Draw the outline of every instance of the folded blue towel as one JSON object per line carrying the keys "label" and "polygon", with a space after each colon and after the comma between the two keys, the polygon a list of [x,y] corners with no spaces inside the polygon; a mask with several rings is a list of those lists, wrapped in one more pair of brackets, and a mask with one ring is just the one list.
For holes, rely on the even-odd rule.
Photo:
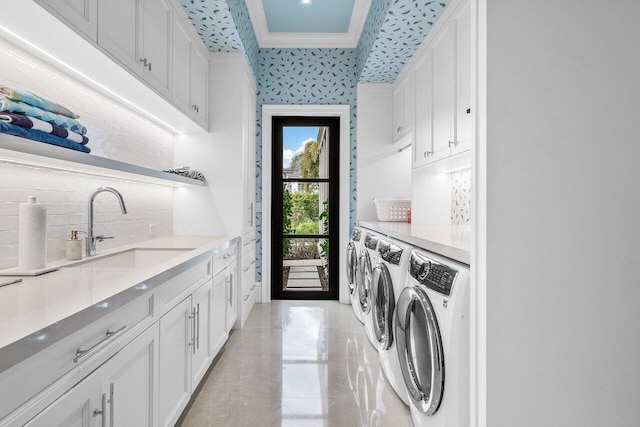
{"label": "folded blue towel", "polygon": [[41,131],[25,128],[0,121],[0,132],[24,138],[59,146],[87,153],[90,153],[90,148],[81,144],[47,133]]}

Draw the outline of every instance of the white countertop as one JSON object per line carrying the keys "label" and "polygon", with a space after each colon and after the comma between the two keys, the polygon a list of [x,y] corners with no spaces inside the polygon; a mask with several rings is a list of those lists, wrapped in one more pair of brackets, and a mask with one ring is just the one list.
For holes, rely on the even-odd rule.
{"label": "white countertop", "polygon": [[360,226],[369,229],[415,246],[452,259],[470,266],[470,227],[466,225],[434,225],[414,224],[402,222],[360,221]]}
{"label": "white countertop", "polygon": [[[226,236],[169,236],[99,252],[98,257],[129,249],[142,248],[192,249],[165,262],[146,268],[65,268],[64,266],[75,262],[60,262],[62,269],[36,277],[23,277],[22,282],[0,288],[0,358],[7,347],[13,347],[23,341],[31,341],[30,347],[41,336],[47,339],[40,347],[45,347],[64,337],[46,333],[47,328],[55,324],[58,329],[61,321],[101,303],[107,302],[121,293],[144,282],[150,285],[143,289],[150,291],[156,285],[152,279],[201,255],[226,248],[238,238]],[[78,329],[85,325],[76,325]],[[63,335],[68,335],[68,328]]]}

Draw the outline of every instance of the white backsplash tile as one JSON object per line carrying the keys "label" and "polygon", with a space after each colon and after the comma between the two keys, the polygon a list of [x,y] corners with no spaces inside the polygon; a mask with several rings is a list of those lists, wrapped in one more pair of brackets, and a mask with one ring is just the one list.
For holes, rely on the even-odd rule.
{"label": "white backsplash tile", "polygon": [[[91,193],[100,186],[112,186],[122,193],[128,211],[128,215],[122,215],[116,198],[111,194],[99,194],[95,200],[94,226],[96,233],[116,237],[98,244],[98,251],[153,238],[172,234],[173,224],[173,187],[82,175],[71,172],[50,170],[4,163],[0,162],[0,218],[0,269],[10,268],[17,264],[18,248],[18,211],[19,203],[26,201],[27,196],[36,195],[38,203],[47,205],[47,260],[52,261],[65,259],[65,240],[69,238],[71,229],[87,230],[88,214],[88,200]],[[148,233],[150,224],[156,224],[156,230],[154,236]]]}
{"label": "white backsplash tile", "polygon": [[468,225],[470,221],[471,178],[471,169],[464,169],[450,173],[451,179],[451,223],[454,225]]}
{"label": "white backsplash tile", "polygon": [[[18,248],[18,206],[30,195],[36,195],[38,202],[47,205],[47,260],[52,261],[65,259],[65,240],[69,238],[71,229],[87,230],[89,196],[98,187],[111,186],[122,192],[128,211],[127,215],[121,215],[118,202],[112,194],[100,194],[95,201],[95,232],[116,238],[98,244],[98,251],[172,234],[173,230],[173,187],[141,183],[10,163],[0,160],[0,270],[17,266]],[[80,120],[87,128],[92,154],[156,169],[163,169],[173,166],[173,134],[103,94],[69,76],[20,48],[0,38],[0,85],[15,86],[29,89],[66,106],[80,115]],[[148,233],[150,224],[156,224],[154,236]]]}

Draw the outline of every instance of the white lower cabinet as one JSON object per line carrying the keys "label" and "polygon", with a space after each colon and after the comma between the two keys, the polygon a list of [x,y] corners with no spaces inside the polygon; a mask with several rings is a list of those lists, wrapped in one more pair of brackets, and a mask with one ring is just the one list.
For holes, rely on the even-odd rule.
{"label": "white lower cabinet", "polygon": [[[22,404],[9,407],[0,421],[0,426],[117,426],[130,427],[173,426],[181,415],[195,390],[206,374],[214,358],[226,341],[237,317],[237,278],[236,245],[232,245],[208,258],[204,258],[160,284],[152,291],[90,324],[68,339],[47,349],[37,364],[51,371],[59,364],[62,377],[52,384],[50,380],[33,392],[31,400],[22,400]],[[28,368],[17,366],[15,374],[7,375],[13,381],[0,381],[0,404],[14,388],[18,377],[26,384],[43,375],[31,364]],[[77,363],[70,362],[70,350],[92,347],[80,361],[76,356]],[[105,338],[96,333],[105,330],[120,331]],[[69,363],[61,365],[61,360]]]}
{"label": "white lower cabinet", "polygon": [[159,382],[160,394],[160,409],[159,426],[170,426],[174,424],[189,401],[191,393],[191,312],[191,297],[188,297],[160,319],[160,378]]}
{"label": "white lower cabinet", "polygon": [[189,401],[193,391],[204,376],[214,357],[211,337],[213,298],[213,282],[209,280],[160,319],[160,364],[159,387],[160,411],[159,426],[169,426],[174,425]]}
{"label": "white lower cabinet", "polygon": [[125,347],[104,365],[100,370],[103,374],[103,395],[106,395],[106,406],[104,415],[109,422],[104,425],[115,426],[150,426],[157,426],[159,362],[159,328],[157,322]]}
{"label": "white lower cabinet", "polygon": [[233,327],[237,319],[237,312],[238,300],[237,296],[238,292],[237,267],[237,262],[235,261],[228,266],[224,270],[226,277],[225,281],[227,290],[226,295],[226,330],[230,331]]}
{"label": "white lower cabinet", "polygon": [[156,385],[158,381],[158,353],[159,341],[158,324],[155,323],[126,346],[101,367],[76,385],[25,425],[32,427],[69,426],[157,426],[158,395]]}
{"label": "white lower cabinet", "polygon": [[29,427],[71,426],[78,427],[101,426],[106,425],[102,418],[105,412],[106,396],[101,391],[102,383],[101,372],[97,371],[90,375],[71,389],[25,425]]}

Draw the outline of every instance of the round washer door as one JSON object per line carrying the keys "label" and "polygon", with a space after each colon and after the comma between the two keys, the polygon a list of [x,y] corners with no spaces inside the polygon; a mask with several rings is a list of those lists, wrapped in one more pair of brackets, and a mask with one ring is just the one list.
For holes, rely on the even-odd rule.
{"label": "round washer door", "polygon": [[349,293],[353,295],[356,286],[355,282],[356,278],[357,258],[357,250],[354,242],[349,242],[346,255],[347,256],[346,263]]}
{"label": "round washer door", "polygon": [[396,309],[397,316],[395,328],[396,338],[396,346],[403,376],[411,400],[416,408],[426,415],[433,415],[441,404],[444,388],[445,372],[444,355],[441,337],[435,313],[426,291],[420,286],[409,286],[404,288],[399,297]]}
{"label": "round washer door", "polygon": [[391,346],[393,342],[393,315],[395,308],[395,298],[392,280],[387,265],[382,262],[378,263],[373,272],[372,291],[372,313],[374,329],[379,350],[388,350]]}
{"label": "round washer door", "polygon": [[360,308],[363,313],[368,314],[371,310],[371,294],[372,272],[372,265],[369,253],[366,249],[363,249],[359,260],[359,267],[361,270],[360,279],[358,285]]}

